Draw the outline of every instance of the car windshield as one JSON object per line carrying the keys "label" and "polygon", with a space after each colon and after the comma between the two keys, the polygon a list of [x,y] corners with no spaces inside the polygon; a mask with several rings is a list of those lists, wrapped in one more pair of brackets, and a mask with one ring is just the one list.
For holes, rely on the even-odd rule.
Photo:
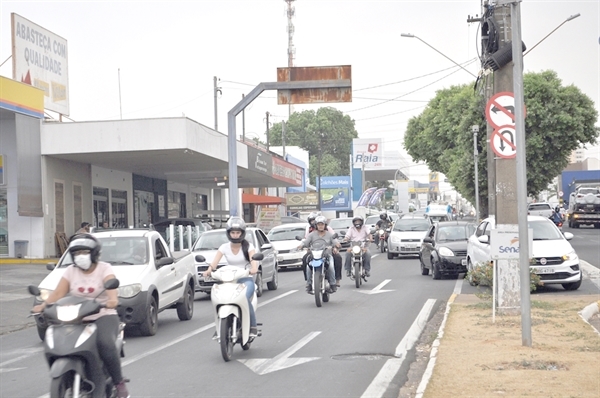
{"label": "car windshield", "polygon": [[[217,250],[223,244],[228,242],[228,238],[224,229],[214,231],[208,231],[202,234],[193,247],[193,251],[212,250]],[[248,242],[253,244],[255,247],[251,232],[247,230],[245,238]]]}
{"label": "car windshield", "polygon": [[401,218],[395,222],[393,230],[396,231],[426,231],[431,225],[429,221],[425,219],[417,219]]}
{"label": "car windshield", "polygon": [[380,219],[379,215],[375,216],[370,216],[365,220],[365,224],[369,225],[372,224],[376,224]]}
{"label": "car windshield", "polygon": [[293,228],[277,229],[272,229],[268,234],[269,240],[274,242],[279,241],[295,240],[297,235],[298,236],[304,237],[306,231],[306,227],[297,227]]}
{"label": "car windshield", "polygon": [[451,241],[466,241],[473,232],[473,225],[468,224],[466,225],[458,225],[444,226],[440,226],[438,232],[438,242]]}
{"label": "car windshield", "polygon": [[[108,237],[106,238],[97,238],[102,246],[99,260],[109,263],[114,266],[131,265],[137,265],[146,264],[149,259],[149,252],[147,239],[142,237]],[[60,268],[64,268],[74,263],[72,257],[68,251],[58,266]]]}
{"label": "car windshield", "polygon": [[533,232],[533,241],[546,240],[554,240],[563,239],[563,235],[556,227],[552,221],[543,219],[541,220],[534,220],[528,222],[528,226]]}
{"label": "car windshield", "polygon": [[600,190],[596,188],[581,188],[576,192],[581,195],[594,194],[594,195],[600,193]]}
{"label": "car windshield", "polygon": [[341,229],[348,228],[352,226],[352,219],[348,218],[346,219],[332,219],[329,224],[330,225],[332,229]]}

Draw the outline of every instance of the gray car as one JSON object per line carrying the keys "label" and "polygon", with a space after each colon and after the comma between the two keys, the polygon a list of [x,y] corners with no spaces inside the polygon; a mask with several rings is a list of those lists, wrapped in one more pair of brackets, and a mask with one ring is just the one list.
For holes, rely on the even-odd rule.
{"label": "gray car", "polygon": [[[246,235],[245,239],[255,247],[257,253],[262,253],[264,258],[260,263],[258,272],[255,276],[255,280],[257,287],[256,293],[258,297],[262,296],[264,283],[266,283],[269,290],[276,290],[278,287],[278,273],[277,252],[268,238],[261,229],[249,226],[246,230]],[[198,286],[197,290],[209,294],[215,281],[205,281],[202,275],[215,256],[219,247],[223,244],[228,242],[225,229],[217,229],[204,232],[196,242],[193,249],[194,256],[200,254],[205,257],[205,262],[196,264],[198,276]],[[223,257],[218,265],[219,268],[227,264],[225,257]]]}
{"label": "gray car", "polygon": [[346,248],[350,246],[350,242],[343,242],[344,237],[348,230],[352,225],[352,218],[338,218],[329,220],[329,225],[338,235],[338,240],[340,241],[342,248]]}

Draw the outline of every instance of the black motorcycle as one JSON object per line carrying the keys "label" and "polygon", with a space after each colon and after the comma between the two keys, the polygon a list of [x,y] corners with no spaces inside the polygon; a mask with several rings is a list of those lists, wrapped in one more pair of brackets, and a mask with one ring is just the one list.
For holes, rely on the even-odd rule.
{"label": "black motorcycle", "polygon": [[[97,347],[97,326],[92,322],[87,322],[82,319],[97,313],[105,306],[94,299],[72,296],[67,296],[44,308],[43,315],[48,324],[44,341],[45,356],[50,368],[51,383],[50,390],[50,398],[79,397],[90,397],[99,389],[105,391],[104,397],[110,398],[117,395],[114,383],[102,363]],[[121,323],[115,344],[122,358],[124,355],[124,330],[125,324]],[[117,289],[120,283],[115,277],[104,283],[105,290]],[[40,292],[38,287],[31,285],[27,288],[32,295],[39,296]],[[103,369],[104,379],[93,381],[91,375],[100,373],[99,368]]]}

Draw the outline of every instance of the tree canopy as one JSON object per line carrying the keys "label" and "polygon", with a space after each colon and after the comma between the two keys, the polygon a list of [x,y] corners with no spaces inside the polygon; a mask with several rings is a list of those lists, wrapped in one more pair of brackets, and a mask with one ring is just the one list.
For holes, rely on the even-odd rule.
{"label": "tree canopy", "polygon": [[[319,171],[319,156],[320,158],[320,176],[338,176],[350,174],[350,157],[352,140],[358,136],[353,119],[333,107],[323,107],[316,110],[308,110],[291,114],[285,126],[285,146],[299,146],[308,152],[310,157],[309,163],[310,181],[315,184]],[[282,146],[282,122],[273,125],[268,133],[269,145]]]}
{"label": "tree canopy", "polygon": [[[404,139],[404,147],[415,162],[424,161],[431,170],[443,173],[459,193],[471,202],[475,203],[474,167],[472,124],[480,126],[478,138],[479,157],[478,161],[480,206],[482,215],[488,214],[487,203],[488,190],[487,181],[487,151],[491,150],[486,141],[485,99],[473,91],[472,86],[462,85],[440,90],[420,115],[409,120]],[[582,145],[595,143],[600,131],[595,125],[598,115],[592,100],[573,85],[564,86],[554,71],[545,71],[538,73],[526,73],[523,78],[526,113],[525,123],[526,137],[527,183],[528,195],[535,196],[549,185],[553,179],[568,165],[571,152]]]}

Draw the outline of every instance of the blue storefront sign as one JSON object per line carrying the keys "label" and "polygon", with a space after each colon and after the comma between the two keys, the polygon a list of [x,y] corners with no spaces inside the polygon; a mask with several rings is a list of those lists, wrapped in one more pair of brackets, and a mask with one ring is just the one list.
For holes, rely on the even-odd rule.
{"label": "blue storefront sign", "polygon": [[351,180],[349,176],[336,176],[334,177],[321,177],[320,182],[321,182],[320,193],[321,210],[325,210],[346,211],[351,210],[352,201],[351,200]]}

